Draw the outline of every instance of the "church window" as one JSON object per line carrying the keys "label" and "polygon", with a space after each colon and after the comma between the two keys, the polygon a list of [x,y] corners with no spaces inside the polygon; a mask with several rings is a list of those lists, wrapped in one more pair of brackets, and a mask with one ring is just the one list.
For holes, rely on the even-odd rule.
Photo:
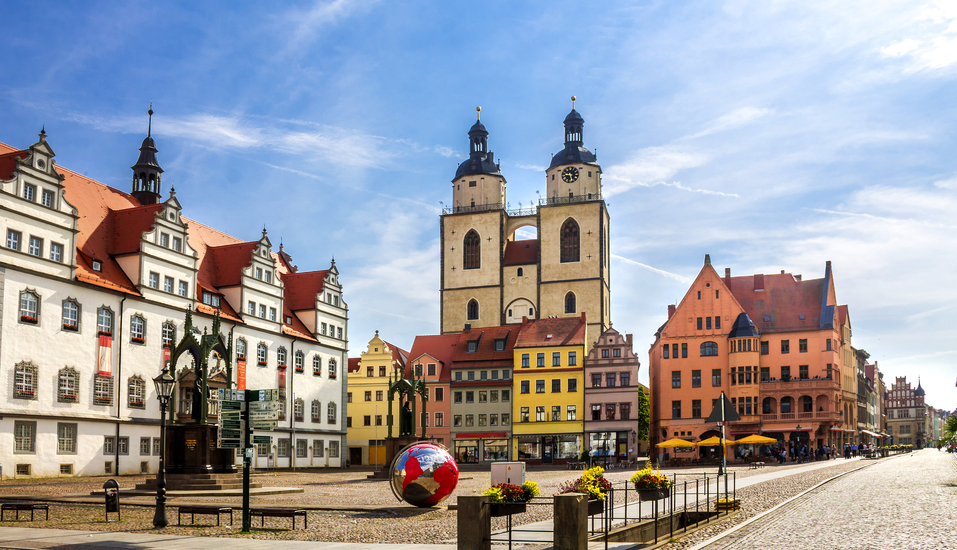
{"label": "church window", "polygon": [[561,262],[575,262],[579,261],[580,255],[580,250],[579,227],[574,219],[569,218],[562,226],[561,231]]}
{"label": "church window", "polygon": [[568,292],[565,297],[565,313],[576,313],[576,295],[572,292]]}
{"label": "church window", "polygon": [[471,299],[468,303],[467,308],[467,320],[479,320],[479,304],[475,299]]}
{"label": "church window", "polygon": [[463,269],[479,269],[481,266],[481,249],[480,238],[478,234],[475,230],[470,230],[466,235],[464,239],[463,254]]}
{"label": "church window", "polygon": [[523,275],[523,268],[518,268],[517,271],[517,275],[518,277],[522,277]]}

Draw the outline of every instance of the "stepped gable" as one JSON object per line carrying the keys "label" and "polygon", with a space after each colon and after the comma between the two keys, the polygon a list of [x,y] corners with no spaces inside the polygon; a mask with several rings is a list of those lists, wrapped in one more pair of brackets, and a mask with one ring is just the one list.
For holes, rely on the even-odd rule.
{"label": "stepped gable", "polygon": [[[458,339],[452,360],[456,368],[467,368],[483,366],[511,366],[513,362],[513,350],[522,326],[514,324],[509,325],[473,328],[468,329],[456,335]],[[505,339],[505,349],[499,352],[495,352],[495,341]],[[477,342],[476,352],[468,352],[468,342]]]}
{"label": "stepped gable", "polygon": [[515,348],[547,346],[584,345],[586,333],[586,320],[584,311],[580,317],[550,318],[531,320],[523,319],[520,333],[515,344]]}
{"label": "stepped gable", "polygon": [[450,382],[451,378],[450,374],[453,358],[459,339],[459,334],[447,334],[443,335],[428,335],[416,336],[409,354],[410,360],[406,366],[405,377],[411,376],[413,364],[424,355],[434,358],[442,368],[439,369],[439,382]]}
{"label": "stepped gable", "polygon": [[503,266],[511,266],[535,264],[538,262],[538,248],[539,244],[537,239],[529,239],[525,240],[511,241],[506,244],[503,260]]}
{"label": "stepped gable", "polygon": [[[736,299],[754,322],[762,333],[767,331],[814,330],[821,328],[822,324],[830,324],[831,320],[821,318],[823,295],[825,288],[825,279],[799,280],[789,273],[781,274],[744,276],[725,278],[724,281]],[[802,314],[806,316],[804,320],[799,319]],[[767,316],[770,320],[764,321]]]}

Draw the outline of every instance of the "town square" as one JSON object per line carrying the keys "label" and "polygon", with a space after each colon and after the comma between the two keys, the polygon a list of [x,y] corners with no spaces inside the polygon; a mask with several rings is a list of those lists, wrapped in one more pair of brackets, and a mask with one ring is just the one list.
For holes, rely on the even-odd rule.
{"label": "town square", "polygon": [[750,2],[483,3],[306,0],[277,4],[56,4],[41,12],[29,3],[10,1],[0,130],[0,548],[279,548],[606,548],[949,547],[957,509],[957,336],[950,322],[955,306],[957,175],[953,82],[957,75],[957,6],[946,0],[828,3]]}

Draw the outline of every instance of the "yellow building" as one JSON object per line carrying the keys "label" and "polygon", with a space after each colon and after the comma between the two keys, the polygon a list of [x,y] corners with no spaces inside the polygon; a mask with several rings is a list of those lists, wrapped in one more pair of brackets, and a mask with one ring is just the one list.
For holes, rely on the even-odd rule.
{"label": "yellow building", "polygon": [[586,350],[587,323],[583,313],[580,317],[524,320],[514,348],[512,428],[512,458],[532,464],[560,463],[577,459],[581,453],[584,429],[584,374],[583,366]]}
{"label": "yellow building", "polygon": [[[469,130],[470,157],[460,164],[452,182],[452,203],[445,208],[440,219],[441,255],[441,331],[446,334],[462,332],[464,326],[495,326],[521,323],[523,317],[534,319],[553,317],[577,318],[585,312],[589,320],[589,331],[595,339],[610,326],[610,217],[601,193],[601,169],[594,154],[583,146],[583,118],[573,107],[564,120],[565,147],[552,157],[546,171],[545,194],[539,197],[538,205],[510,210],[506,195],[506,180],[488,145],[488,132],[480,120]],[[535,237],[519,239],[521,228],[534,229]],[[595,342],[586,342],[586,353]]]}
{"label": "yellow building", "polygon": [[[360,358],[350,358],[348,372],[348,386],[346,415],[348,458],[351,465],[370,465],[382,467],[385,460],[385,443],[389,413],[388,388],[390,373],[394,378],[396,371],[401,376],[408,358],[408,352],[381,339],[377,331]],[[398,428],[398,400],[393,405],[393,424]]]}

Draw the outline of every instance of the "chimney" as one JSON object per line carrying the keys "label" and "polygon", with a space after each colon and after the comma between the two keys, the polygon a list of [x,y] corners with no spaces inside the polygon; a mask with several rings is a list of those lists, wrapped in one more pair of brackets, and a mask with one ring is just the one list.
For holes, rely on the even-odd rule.
{"label": "chimney", "polygon": [[673,304],[669,304],[668,307],[668,320],[670,320],[674,314],[677,307]]}
{"label": "chimney", "polygon": [[802,282],[802,275],[800,274],[794,276],[795,280],[800,282],[801,280]]}
{"label": "chimney", "polygon": [[725,274],[724,279],[725,277],[725,282],[727,285],[730,281],[731,275],[731,268],[725,268]]}
{"label": "chimney", "polygon": [[523,316],[522,319],[522,324],[524,325],[528,323],[528,318],[527,316]]}
{"label": "chimney", "polygon": [[469,333],[471,329],[471,324],[469,323],[465,323],[464,327],[464,331],[465,333]]}
{"label": "chimney", "polygon": [[581,314],[581,320],[582,322],[586,322],[586,313],[583,311]]}
{"label": "chimney", "polygon": [[752,277],[754,277],[754,291],[764,291],[764,274],[756,274]]}
{"label": "chimney", "polygon": [[781,275],[785,274],[785,270],[783,268],[780,272],[780,274],[783,274]]}
{"label": "chimney", "polygon": [[629,347],[629,348],[633,349],[633,335],[631,334],[626,334],[626,341]]}

